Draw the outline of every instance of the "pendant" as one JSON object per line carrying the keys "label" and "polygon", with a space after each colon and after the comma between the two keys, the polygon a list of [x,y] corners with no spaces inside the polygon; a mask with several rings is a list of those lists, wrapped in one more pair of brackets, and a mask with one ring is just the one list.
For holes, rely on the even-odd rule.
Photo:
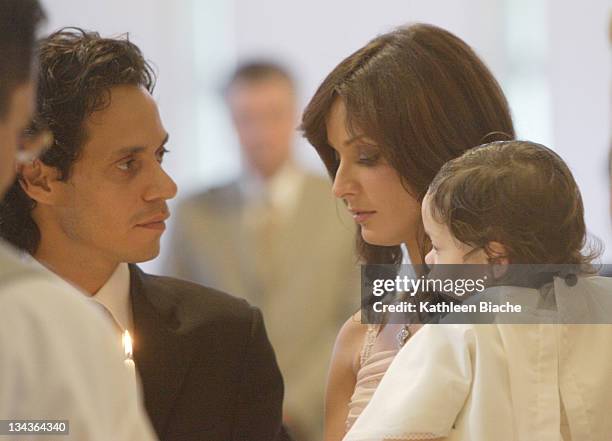
{"label": "pendant", "polygon": [[398,346],[399,348],[403,347],[406,342],[410,337],[412,334],[410,330],[409,329],[409,325],[404,325],[401,330],[400,330],[396,336],[398,342]]}

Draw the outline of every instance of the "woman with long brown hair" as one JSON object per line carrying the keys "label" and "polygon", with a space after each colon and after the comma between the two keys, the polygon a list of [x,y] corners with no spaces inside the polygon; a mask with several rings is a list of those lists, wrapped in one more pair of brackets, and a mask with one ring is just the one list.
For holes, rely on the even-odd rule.
{"label": "woman with long brown hair", "polygon": [[[403,261],[421,265],[429,247],[422,226],[420,205],[430,183],[444,163],[483,143],[514,138],[514,130],[507,102],[501,89],[491,73],[467,44],[447,31],[431,25],[415,24],[379,36],[345,59],[324,79],[304,112],[302,126],[305,136],[316,149],[333,180],[333,194],[343,201],[358,225],[357,246],[363,263],[398,264]],[[347,321],[338,335],[332,358],[326,393],[325,441],[340,440],[366,405],[399,348],[420,325],[400,326],[390,324],[379,326],[361,324],[357,313]]]}

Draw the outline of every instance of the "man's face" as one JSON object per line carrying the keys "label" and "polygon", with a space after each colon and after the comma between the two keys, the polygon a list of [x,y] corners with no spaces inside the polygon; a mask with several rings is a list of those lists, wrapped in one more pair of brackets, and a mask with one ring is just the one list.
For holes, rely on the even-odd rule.
{"label": "man's face", "polygon": [[162,124],[155,101],[145,89],[135,86],[118,86],[111,89],[110,106],[89,116],[85,123],[87,138],[78,159],[74,164],[69,179],[59,185],[59,195],[51,210],[54,223],[59,226],[55,246],[71,246],[81,256],[95,256],[111,263],[147,261],[159,254],[159,240],[165,228],[164,220],[170,215],[165,201],[176,196],[177,186],[162,168],[162,160],[166,151],[164,147],[168,136]]}
{"label": "man's face", "polygon": [[278,169],[289,157],[296,124],[295,117],[296,107],[294,90],[289,82],[281,77],[273,77],[265,79],[249,81],[239,80],[230,87],[227,98],[234,125],[240,141],[243,156],[248,166],[264,177],[268,177],[275,173]]}
{"label": "man's face", "polygon": [[16,167],[15,162],[17,147],[24,131],[30,121],[34,107],[35,88],[33,81],[29,81],[15,88],[10,98],[8,112],[4,119],[0,120],[0,197],[2,197],[7,189],[14,180]]}

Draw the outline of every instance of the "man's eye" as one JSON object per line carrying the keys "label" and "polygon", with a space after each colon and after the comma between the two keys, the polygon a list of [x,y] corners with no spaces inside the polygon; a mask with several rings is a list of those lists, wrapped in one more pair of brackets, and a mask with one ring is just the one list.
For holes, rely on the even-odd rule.
{"label": "man's eye", "polygon": [[170,153],[170,151],[164,147],[162,147],[157,153],[157,158],[158,162],[162,163],[164,158],[166,154]]}
{"label": "man's eye", "polygon": [[129,160],[125,161],[117,165],[118,168],[123,171],[129,171],[132,169],[135,162],[134,158]]}

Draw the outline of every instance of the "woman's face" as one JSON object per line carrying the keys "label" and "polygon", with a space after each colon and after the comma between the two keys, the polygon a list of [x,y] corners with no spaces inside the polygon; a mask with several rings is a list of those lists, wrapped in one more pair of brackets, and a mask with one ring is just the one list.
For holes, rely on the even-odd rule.
{"label": "woman's face", "polygon": [[403,187],[399,174],[382,155],[382,150],[367,136],[358,134],[354,136],[349,133],[346,124],[346,110],[342,99],[337,99],[333,106],[327,121],[328,144],[334,148],[339,164],[333,184],[333,194],[343,200],[356,223],[360,225],[363,239],[370,244],[388,246],[414,242],[420,219],[420,203]]}

